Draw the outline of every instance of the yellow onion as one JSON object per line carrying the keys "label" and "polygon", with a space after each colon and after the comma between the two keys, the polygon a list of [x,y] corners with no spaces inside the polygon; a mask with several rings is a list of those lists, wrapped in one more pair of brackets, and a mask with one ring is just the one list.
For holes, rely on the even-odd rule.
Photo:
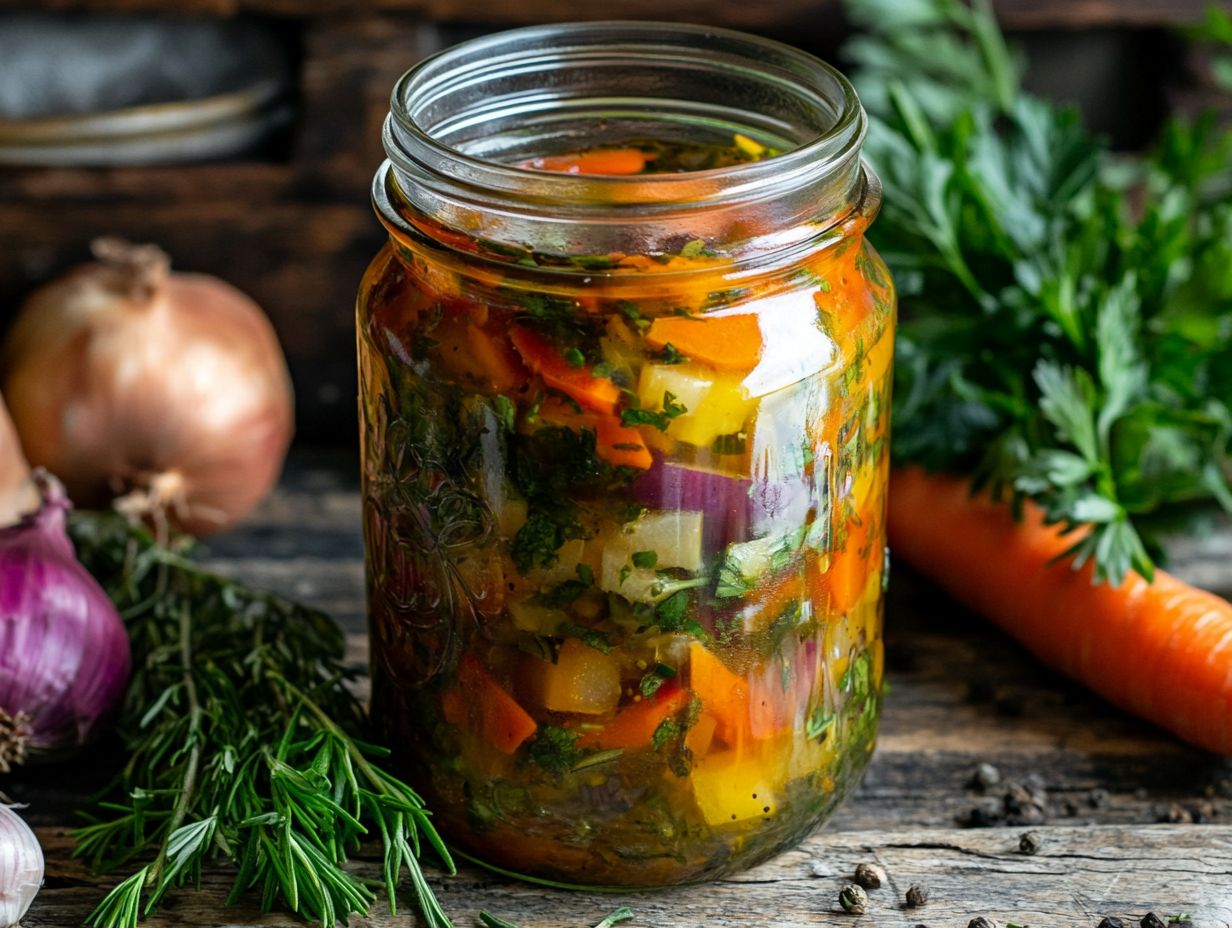
{"label": "yellow onion", "polygon": [[156,247],[100,238],[91,246],[98,261],[80,266],[32,294],[22,308],[0,353],[1,386],[28,460],[60,477],[77,505],[96,506],[116,501],[120,509],[168,521],[198,536],[227,527],[255,507],[277,480],[293,429],[291,388],[285,362],[272,326],[256,304],[233,287],[211,276],[171,272],[169,257]]}
{"label": "yellow onion", "polygon": [[31,512],[39,506],[39,496],[10,418],[5,407],[2,396],[0,398],[0,527],[12,524],[25,514]]}

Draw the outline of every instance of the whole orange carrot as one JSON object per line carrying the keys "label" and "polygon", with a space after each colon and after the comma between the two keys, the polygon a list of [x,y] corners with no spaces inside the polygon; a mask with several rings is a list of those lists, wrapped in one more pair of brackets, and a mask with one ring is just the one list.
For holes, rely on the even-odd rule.
{"label": "whole orange carrot", "polygon": [[1084,683],[1116,705],[1144,717],[1196,745],[1225,756],[1232,753],[1232,603],[1157,570],[1152,583],[1132,573],[1118,586],[1092,584],[1090,564],[1075,572],[1067,562],[1050,563],[1071,544],[1055,527],[1044,526],[1040,510],[1028,504],[1023,522],[1016,522],[1007,506],[970,495],[968,483],[963,479],[931,475],[914,468],[895,471],[891,482],[888,531],[892,551],[966,605],[990,619],[1051,666]]}

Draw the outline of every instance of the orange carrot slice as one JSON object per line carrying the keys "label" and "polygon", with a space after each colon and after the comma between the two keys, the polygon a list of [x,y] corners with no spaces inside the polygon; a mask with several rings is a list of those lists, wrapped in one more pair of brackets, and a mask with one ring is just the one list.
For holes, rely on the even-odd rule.
{"label": "orange carrot slice", "polygon": [[523,326],[514,326],[511,332],[512,343],[528,367],[540,376],[547,385],[566,394],[585,407],[603,413],[614,414],[621,392],[610,379],[595,377],[587,365],[575,366],[569,363],[550,340],[541,334]]}
{"label": "orange carrot slice", "polygon": [[450,723],[469,729],[502,753],[511,754],[537,731],[537,725],[531,716],[493,678],[474,655],[468,654],[462,657],[458,672],[458,689],[444,695],[442,699],[443,714]]}
{"label": "orange carrot slice", "polygon": [[549,424],[563,426],[577,430],[588,428],[596,433],[596,455],[614,466],[626,466],[642,470],[649,469],[654,461],[646,445],[642,433],[636,428],[624,426],[616,415],[603,414],[588,410],[578,411],[566,402],[552,397],[544,400],[540,407],[539,418]]}
{"label": "orange carrot slice", "polygon": [[578,741],[578,747],[606,749],[636,749],[648,747],[652,744],[654,732],[664,721],[683,710],[688,703],[691,694],[673,681],[663,685],[653,697],[634,703],[619,711],[613,719],[600,727],[589,727],[581,732]]}
{"label": "orange carrot slice", "polygon": [[864,589],[871,571],[869,540],[869,523],[866,516],[864,523],[858,524],[853,521],[848,522],[846,542],[844,547],[831,553],[828,569],[820,576],[818,585],[826,593],[828,611],[836,615],[846,614],[855,606]]}
{"label": "orange carrot slice", "polygon": [[648,153],[632,148],[598,149],[592,151],[540,157],[524,162],[518,166],[560,173],[596,175],[632,175],[641,173],[652,158]]}
{"label": "orange carrot slice", "polygon": [[670,343],[678,351],[691,359],[721,370],[749,371],[756,366],[761,356],[763,345],[761,330],[756,316],[752,314],[704,317],[667,316],[654,319],[644,339],[653,347],[661,349]]}
{"label": "orange carrot slice", "polygon": [[716,720],[715,734],[726,743],[733,746],[742,742],[749,729],[749,687],[745,677],[732,672],[718,657],[700,643],[694,641],[690,646],[687,686],[702,700],[702,711]]}

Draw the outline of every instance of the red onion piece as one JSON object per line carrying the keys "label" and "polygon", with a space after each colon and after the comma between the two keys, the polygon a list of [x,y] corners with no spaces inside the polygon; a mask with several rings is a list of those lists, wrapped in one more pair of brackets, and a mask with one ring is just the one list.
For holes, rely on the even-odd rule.
{"label": "red onion piece", "polygon": [[50,477],[42,477],[43,507],[14,525],[0,530],[0,771],[17,762],[59,757],[72,752],[96,736],[118,707],[129,678],[131,659],[126,629],[109,598],[76,558],[64,527],[69,504],[62,487]]}
{"label": "red onion piece", "polygon": [[803,477],[775,483],[722,473],[668,461],[656,455],[653,465],[633,482],[632,492],[636,499],[655,508],[689,510],[701,510],[704,514],[704,545],[711,552],[720,550],[729,543],[777,534],[802,527],[807,517],[810,501],[807,483]]}

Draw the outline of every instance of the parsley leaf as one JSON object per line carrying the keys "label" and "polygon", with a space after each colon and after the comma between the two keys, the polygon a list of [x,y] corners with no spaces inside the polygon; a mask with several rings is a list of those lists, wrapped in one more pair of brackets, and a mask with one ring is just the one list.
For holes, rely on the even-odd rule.
{"label": "parsley leaf", "polygon": [[628,426],[649,425],[664,432],[669,427],[671,420],[687,412],[687,408],[682,404],[677,402],[674,394],[665,390],[661,411],[632,407],[623,409],[621,414],[622,424]]}
{"label": "parsley leaf", "polygon": [[640,569],[651,569],[655,568],[658,562],[658,556],[656,551],[649,550],[634,552],[631,556],[632,565]]}
{"label": "parsley leaf", "polygon": [[548,773],[556,777],[562,777],[572,769],[583,757],[585,752],[576,745],[580,734],[555,726],[545,724],[528,747],[528,755],[531,761]]}

